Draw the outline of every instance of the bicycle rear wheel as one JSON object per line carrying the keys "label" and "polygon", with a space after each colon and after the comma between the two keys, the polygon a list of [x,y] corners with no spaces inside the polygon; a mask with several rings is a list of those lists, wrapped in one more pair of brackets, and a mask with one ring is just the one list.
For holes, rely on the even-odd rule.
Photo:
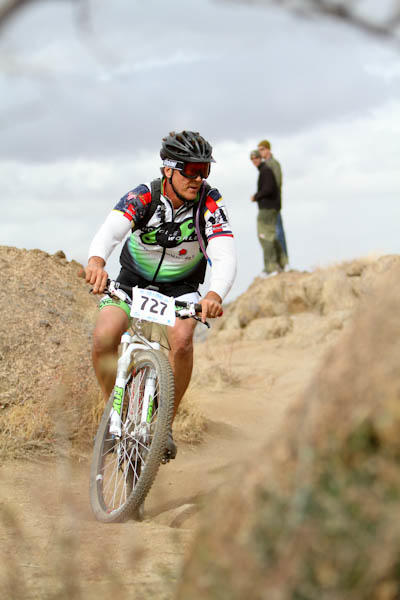
{"label": "bicycle rear wheel", "polygon": [[[107,403],[97,433],[94,446],[90,477],[90,498],[92,509],[97,519],[103,522],[118,522],[123,521],[137,513],[152,485],[165,453],[168,430],[172,422],[174,406],[174,378],[168,359],[161,351],[147,350],[136,353],[135,364],[126,386],[121,416],[122,426],[121,438],[116,438],[109,433],[110,415],[113,403],[113,392]],[[141,422],[142,404],[146,382],[150,378],[155,379],[155,389],[151,409],[145,425]]]}

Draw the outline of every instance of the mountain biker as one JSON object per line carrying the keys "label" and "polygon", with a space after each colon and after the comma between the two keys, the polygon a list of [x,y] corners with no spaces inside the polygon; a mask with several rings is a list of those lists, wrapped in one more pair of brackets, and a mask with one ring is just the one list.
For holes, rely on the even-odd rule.
{"label": "mountain biker", "polygon": [[[224,203],[218,190],[206,184],[213,161],[212,147],[198,132],[183,131],[179,133],[172,132],[162,140],[160,155],[162,162],[162,180],[155,181],[137,186],[122,197],[96,234],[90,246],[88,263],[85,270],[86,281],[92,285],[95,295],[103,292],[108,276],[105,269],[106,261],[117,244],[128,235],[120,256],[121,270],[116,280],[128,287],[154,285],[160,292],[173,297],[201,303],[202,309],[201,320],[222,316],[222,302],[232,285],[236,271],[236,258],[233,237]],[[122,302],[106,297],[100,301],[100,311],[93,336],[92,359],[97,378],[106,400],[112,392],[116,374],[110,366],[110,359],[116,360],[121,334],[129,328],[129,308]],[[196,324],[195,319],[177,320],[175,326],[167,328],[170,348],[169,358],[175,377],[175,414],[190,381],[193,364],[193,335]],[[209,290],[201,300],[198,287],[204,280],[207,261],[211,264]],[[176,447],[170,430],[167,447],[171,459],[176,456]]]}

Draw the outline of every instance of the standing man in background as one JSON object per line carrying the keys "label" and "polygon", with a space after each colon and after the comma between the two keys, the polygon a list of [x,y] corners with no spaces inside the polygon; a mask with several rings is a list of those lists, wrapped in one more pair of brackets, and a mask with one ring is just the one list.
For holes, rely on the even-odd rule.
{"label": "standing man in background", "polygon": [[256,194],[251,197],[251,201],[257,202],[259,208],[257,218],[257,231],[259,240],[263,250],[264,267],[261,277],[266,277],[277,274],[283,270],[287,262],[286,256],[277,237],[276,228],[277,218],[281,207],[280,198],[280,192],[273,171],[262,158],[259,150],[255,150],[250,153],[250,158],[253,164],[259,171]]}
{"label": "standing man in background", "polygon": [[[282,190],[282,172],[280,163],[276,160],[271,151],[271,143],[267,140],[263,140],[258,143],[258,149],[262,159],[270,168],[272,170],[279,189],[280,195]],[[286,257],[286,265],[288,261],[288,254],[285,236],[281,214],[280,210],[277,219],[277,236]]]}

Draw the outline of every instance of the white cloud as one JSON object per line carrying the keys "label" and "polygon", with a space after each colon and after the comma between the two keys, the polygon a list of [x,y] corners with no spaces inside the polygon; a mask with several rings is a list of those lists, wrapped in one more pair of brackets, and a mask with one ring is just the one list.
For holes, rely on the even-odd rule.
{"label": "white cloud", "polygon": [[96,0],[85,5],[90,9],[87,28],[79,20],[79,12],[64,3],[39,3],[16,19],[0,40],[1,55],[8,57],[0,81],[1,136],[0,157],[42,161],[80,156],[100,158],[154,148],[161,136],[172,129],[195,128],[219,143],[227,139],[241,140],[255,135],[264,126],[274,137],[307,130],[319,123],[356,115],[387,102],[390,97],[398,97],[400,81],[396,74],[398,59],[387,46],[326,21],[309,22],[264,7],[240,6],[202,1],[206,23],[191,17],[198,8],[195,0],[188,0],[183,11],[180,0],[170,0],[161,20],[154,17],[160,4],[156,1]]}
{"label": "white cloud", "polygon": [[260,138],[270,138],[284,172],[283,215],[292,267],[303,269],[377,251],[398,253],[399,191],[398,169],[400,121],[398,56],[389,45],[326,21],[306,22],[266,8],[202,1],[204,20],[192,17],[199,3],[188,0],[183,11],[181,0],[171,0],[161,19],[154,18],[159,8],[159,1],[98,0],[87,3],[91,11],[88,30],[83,27],[71,3],[37,3],[15,20],[0,41],[3,61],[0,65],[0,192],[1,204],[0,243],[29,248],[39,247],[52,253],[62,248],[69,257],[84,262],[90,239],[110,209],[127,190],[158,175],[160,137],[172,129],[197,129],[213,143],[216,161],[210,181],[217,186],[227,200],[239,254],[239,272],[232,298],[243,291],[262,268],[261,250],[256,235],[256,207],[249,202],[255,190],[257,174],[248,157]]}

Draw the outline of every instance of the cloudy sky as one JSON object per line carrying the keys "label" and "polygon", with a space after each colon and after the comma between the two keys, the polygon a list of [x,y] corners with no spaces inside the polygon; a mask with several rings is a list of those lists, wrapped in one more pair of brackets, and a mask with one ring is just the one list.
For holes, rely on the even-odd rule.
{"label": "cloudy sky", "polygon": [[[257,173],[248,156],[260,139],[268,138],[283,170],[283,215],[291,268],[305,270],[374,253],[398,253],[400,220],[400,47],[327,20],[306,20],[256,2],[245,5],[227,0],[107,0],[47,2],[34,3],[0,32],[0,244],[52,252],[62,249],[69,258],[85,263],[90,240],[109,211],[126,191],[158,175],[160,139],[171,130],[196,129],[213,144],[216,161],[210,180],[226,199],[239,253],[238,276],[229,300],[243,292],[262,269],[262,254],[256,235],[256,207],[249,202],[255,190]],[[118,255],[110,261],[110,273],[117,275]]]}

